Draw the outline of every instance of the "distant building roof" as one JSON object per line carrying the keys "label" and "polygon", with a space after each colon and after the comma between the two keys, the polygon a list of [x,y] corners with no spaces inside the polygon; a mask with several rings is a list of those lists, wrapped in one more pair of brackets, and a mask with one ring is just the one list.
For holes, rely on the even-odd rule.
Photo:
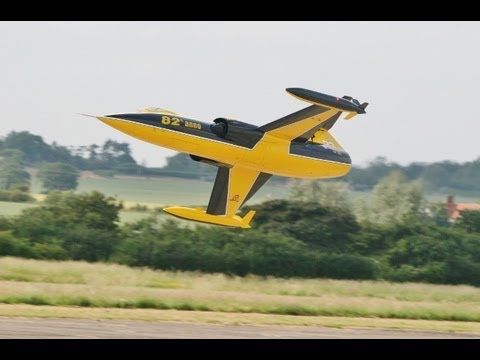
{"label": "distant building roof", "polygon": [[467,210],[476,211],[480,211],[480,204],[474,203],[456,203],[454,202],[454,198],[451,194],[447,197],[447,201],[445,205],[447,209],[448,217],[451,221],[456,221],[461,215],[461,211]]}

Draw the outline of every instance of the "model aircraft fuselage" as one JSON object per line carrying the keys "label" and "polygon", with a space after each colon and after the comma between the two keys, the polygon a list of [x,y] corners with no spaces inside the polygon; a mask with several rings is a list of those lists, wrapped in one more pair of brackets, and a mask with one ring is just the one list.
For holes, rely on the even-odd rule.
{"label": "model aircraft fuselage", "polygon": [[347,119],[365,111],[366,103],[361,105],[355,100],[349,97],[338,98],[304,89],[287,89],[291,94],[313,104],[308,107],[263,126],[258,126],[225,118],[217,118],[211,124],[181,116],[171,111],[159,109],[148,109],[135,113],[126,113],[97,116],[101,121],[133,137],[170,149],[190,154],[192,160],[204,162],[219,167],[210,201],[206,210],[180,207],[172,207],[164,209],[170,214],[192,220],[228,226],[249,227],[249,223],[254,214],[253,210],[243,218],[234,213],[273,175],[302,178],[331,178],[345,175],[351,167],[351,158],[328,131],[344,111],[348,112]]}
{"label": "model aircraft fuselage", "polygon": [[[349,155],[342,149],[309,141],[305,143],[294,142],[269,135],[259,130],[256,126],[229,119],[216,119],[217,123],[211,127],[210,124],[168,113],[161,113],[123,114],[108,115],[100,118],[103,122],[121,131],[137,138],[157,145],[193,155],[194,160],[208,159],[219,163],[233,166],[240,164],[256,171],[283,176],[303,178],[318,178],[342,176],[349,171],[351,162]],[[228,136],[229,131],[235,130],[235,137]]]}

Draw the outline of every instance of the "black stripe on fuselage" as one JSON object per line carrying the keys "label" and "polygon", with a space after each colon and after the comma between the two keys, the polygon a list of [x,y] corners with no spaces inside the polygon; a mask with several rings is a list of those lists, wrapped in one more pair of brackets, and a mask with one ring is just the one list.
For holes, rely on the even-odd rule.
{"label": "black stripe on fuselage", "polygon": [[[195,120],[175,116],[151,113],[133,113],[131,114],[122,114],[106,115],[106,117],[134,122],[145,125],[179,132],[216,141],[241,147],[251,149],[257,144],[249,141],[247,146],[234,141],[222,138],[211,132],[209,124]],[[302,156],[320,160],[325,160],[349,164],[351,163],[348,153],[335,151],[316,143],[310,142],[303,143],[293,141],[290,145],[290,154]],[[317,112],[317,109],[323,109],[315,105],[299,111],[282,119],[285,119],[293,115],[302,113],[302,118],[308,114],[313,116],[324,111],[324,110]],[[161,123],[162,116],[167,116],[171,119],[178,118],[180,122],[178,126]],[[185,127],[186,122],[199,124],[202,128]],[[287,121],[293,123],[299,120],[296,116],[294,121],[292,117]],[[275,123],[275,122],[265,125],[267,126]],[[252,131],[250,128],[245,131]],[[286,126],[284,121],[282,126]],[[264,130],[264,128],[258,128]]]}
{"label": "black stripe on fuselage", "polygon": [[[131,114],[120,114],[106,115],[106,117],[117,119],[130,121],[162,129],[166,129],[178,132],[221,142],[238,146],[249,149],[252,149],[261,139],[264,133],[248,128],[244,128],[244,134],[240,134],[245,137],[245,141],[241,141],[241,137],[237,136],[235,140],[231,140],[227,138],[223,138],[212,132],[209,124],[196,120],[176,116],[152,113],[133,113]],[[162,123],[162,117],[165,116],[170,119],[168,124]],[[174,125],[173,119],[178,119],[178,125]],[[234,131],[242,133],[242,129],[238,129],[238,128]]]}
{"label": "black stripe on fuselage", "polygon": [[290,151],[289,151],[291,155],[297,155],[318,160],[324,160],[328,161],[341,163],[346,164],[351,164],[351,159],[347,152],[335,150],[324,146],[320,144],[309,141],[305,143],[293,142],[290,145]]}
{"label": "black stripe on fuselage", "polygon": [[266,132],[274,130],[300,121],[320,114],[330,109],[320,106],[312,105],[274,121],[267,124],[263,126],[259,127],[259,129]]}
{"label": "black stripe on fuselage", "polygon": [[207,208],[206,213],[214,215],[226,215],[229,183],[230,172],[230,168],[223,167],[219,167],[217,173],[211,196]]}

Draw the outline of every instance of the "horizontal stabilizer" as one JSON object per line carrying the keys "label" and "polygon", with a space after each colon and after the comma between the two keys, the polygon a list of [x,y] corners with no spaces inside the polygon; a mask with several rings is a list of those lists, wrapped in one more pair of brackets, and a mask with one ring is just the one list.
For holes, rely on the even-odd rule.
{"label": "horizontal stabilizer", "polygon": [[255,215],[255,211],[251,210],[242,218],[240,216],[236,215],[229,217],[207,214],[205,210],[201,209],[197,209],[184,207],[170,207],[162,209],[166,212],[174,216],[185,219],[206,223],[231,227],[250,228],[249,224]]}

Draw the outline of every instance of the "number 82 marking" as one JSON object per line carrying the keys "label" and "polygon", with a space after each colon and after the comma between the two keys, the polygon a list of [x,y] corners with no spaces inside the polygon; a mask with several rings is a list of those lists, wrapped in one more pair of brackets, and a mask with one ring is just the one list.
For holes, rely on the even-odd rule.
{"label": "number 82 marking", "polygon": [[175,117],[172,118],[168,116],[162,116],[161,121],[162,124],[167,125],[179,126],[180,124],[180,119],[179,119]]}

